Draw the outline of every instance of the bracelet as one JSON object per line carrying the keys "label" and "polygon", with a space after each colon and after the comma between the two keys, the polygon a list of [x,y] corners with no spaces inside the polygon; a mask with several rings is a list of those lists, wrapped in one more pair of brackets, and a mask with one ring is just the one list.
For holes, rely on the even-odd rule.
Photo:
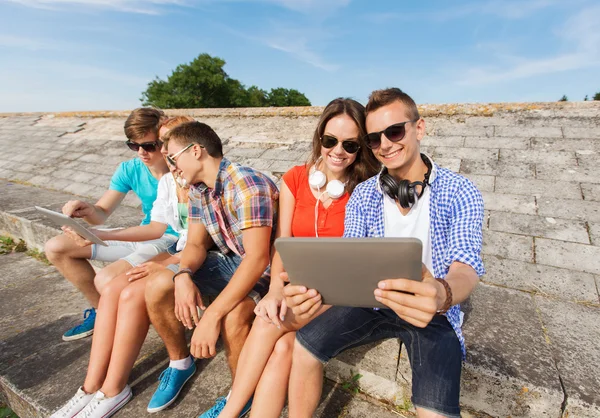
{"label": "bracelet", "polygon": [[453,298],[451,289],[448,283],[444,279],[436,278],[437,281],[441,283],[444,287],[446,292],[446,298],[443,305],[441,309],[437,310],[436,314],[443,314],[447,312],[450,308],[452,303]]}
{"label": "bracelet", "polygon": [[174,283],[175,279],[178,275],[185,274],[187,273],[188,274],[191,276],[193,276],[193,272],[192,270],[188,268],[185,268],[178,271],[178,272],[173,275],[173,281]]}

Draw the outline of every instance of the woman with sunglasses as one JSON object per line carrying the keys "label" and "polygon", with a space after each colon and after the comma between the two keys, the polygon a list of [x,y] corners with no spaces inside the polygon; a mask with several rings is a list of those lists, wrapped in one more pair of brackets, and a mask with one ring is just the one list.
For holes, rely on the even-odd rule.
{"label": "woman with sunglasses", "polygon": [[[345,206],[355,186],[377,173],[379,164],[363,141],[365,134],[365,109],[361,104],[351,99],[338,98],[329,103],[323,111],[313,137],[312,152],[307,164],[294,167],[282,176],[277,237],[342,237],[344,230]],[[307,322],[294,317],[293,313],[287,310],[282,292],[285,284],[279,275],[285,270],[279,255],[275,249],[271,265],[271,283],[269,292],[256,307],[255,312],[257,316],[240,356],[235,378],[229,398],[223,398],[210,410],[204,413],[200,418],[219,417],[238,417],[247,411],[253,394],[251,417],[279,417],[285,403],[295,335],[295,331]]]}
{"label": "woman with sunglasses", "polygon": [[[63,407],[53,414],[50,418],[70,418],[75,416],[89,418],[105,418],[114,414],[128,402],[132,395],[131,388],[126,384],[149,328],[149,322],[145,302],[145,284],[150,276],[165,269],[170,265],[179,263],[179,251],[184,247],[187,236],[187,188],[177,174],[175,166],[169,165],[169,172],[160,179],[158,186],[157,197],[152,208],[151,217],[152,223],[161,225],[163,230],[169,226],[179,234],[179,239],[168,251],[117,276],[103,286],[100,299],[87,374],[84,383],[73,397]],[[170,129],[182,123],[194,121],[193,118],[182,116],[170,118],[163,122],[159,131],[160,137],[164,136]],[[149,224],[134,228],[150,228]]]}

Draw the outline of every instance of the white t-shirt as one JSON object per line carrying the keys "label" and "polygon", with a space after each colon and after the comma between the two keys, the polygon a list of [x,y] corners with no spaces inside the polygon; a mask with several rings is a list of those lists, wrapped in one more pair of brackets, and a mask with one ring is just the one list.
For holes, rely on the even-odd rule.
{"label": "white t-shirt", "polygon": [[432,257],[432,248],[430,232],[430,218],[429,214],[430,210],[431,190],[429,186],[427,186],[422,196],[406,215],[402,214],[395,201],[384,193],[384,236],[387,237],[417,238],[421,240],[423,247],[422,260],[431,273],[433,272]]}

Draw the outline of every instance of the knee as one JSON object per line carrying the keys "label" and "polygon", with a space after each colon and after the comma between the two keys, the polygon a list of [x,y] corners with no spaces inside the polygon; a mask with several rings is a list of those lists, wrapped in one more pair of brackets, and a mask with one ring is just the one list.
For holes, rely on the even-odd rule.
{"label": "knee", "polygon": [[286,360],[291,360],[294,346],[294,339],[286,334],[286,335],[279,339],[275,345],[272,356],[281,361]]}
{"label": "knee", "polygon": [[145,289],[145,299],[148,306],[149,307],[159,304],[165,301],[169,296],[173,294],[174,288],[172,279],[173,275],[172,271],[167,270],[148,278]]}
{"label": "knee", "polygon": [[223,322],[223,327],[230,333],[236,333],[234,332],[250,328],[254,314],[254,307],[255,305],[253,301],[248,301],[250,302],[243,301],[224,317]]}
{"label": "knee", "polygon": [[65,239],[69,239],[63,235],[59,235],[52,238],[45,243],[44,247],[44,251],[49,261],[53,262],[66,254],[67,250],[67,243]]}
{"label": "knee", "polygon": [[96,287],[100,294],[103,300],[107,300],[109,299],[114,301],[113,303],[119,300],[121,293],[123,290],[123,285],[119,283],[115,282],[106,282],[102,288]]}
{"label": "knee", "polygon": [[120,294],[119,301],[119,306],[129,306],[136,305],[144,303],[144,293],[143,288],[139,288],[139,286],[133,286],[129,285],[122,290]]}
{"label": "knee", "polygon": [[114,277],[113,273],[107,268],[102,268],[96,275],[94,279],[94,284],[98,292],[102,295],[107,287],[112,281]]}
{"label": "knee", "polygon": [[320,361],[315,357],[303,346],[295,339],[293,349],[293,362],[296,364],[300,364],[304,366],[303,368],[309,367],[315,367],[321,365]]}

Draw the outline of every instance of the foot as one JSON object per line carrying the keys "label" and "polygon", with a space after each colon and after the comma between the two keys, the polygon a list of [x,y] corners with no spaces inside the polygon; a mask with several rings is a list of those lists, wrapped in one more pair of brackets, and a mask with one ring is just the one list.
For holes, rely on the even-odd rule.
{"label": "foot", "polygon": [[113,397],[107,397],[100,391],[96,392],[92,399],[82,411],[77,414],[75,418],[107,418],[113,415],[124,406],[125,406],[132,396],[132,392],[130,387],[127,384],[124,389],[117,395]]}
{"label": "foot", "polygon": [[192,377],[196,370],[196,366],[193,362],[191,366],[185,370],[180,370],[170,367],[164,370],[159,377],[159,386],[152,397],[148,405],[147,411],[151,413],[160,411],[166,408],[174,402],[181,391],[185,383]]}
{"label": "foot", "polygon": [[93,398],[94,394],[88,394],[84,392],[82,387],[80,387],[77,392],[65,405],[49,417],[52,418],[72,418],[85,408],[85,407]]}
{"label": "foot", "polygon": [[96,315],[96,312],[94,308],[84,310],[84,321],[80,324],[68,330],[61,338],[65,341],[70,341],[80,339],[92,335],[93,333]]}
{"label": "foot", "polygon": [[[226,406],[227,399],[224,397],[219,397],[216,401],[214,406],[202,414],[199,418],[217,418]],[[251,398],[246,404],[240,413],[239,418],[243,417],[250,411],[252,404],[253,398]]]}

